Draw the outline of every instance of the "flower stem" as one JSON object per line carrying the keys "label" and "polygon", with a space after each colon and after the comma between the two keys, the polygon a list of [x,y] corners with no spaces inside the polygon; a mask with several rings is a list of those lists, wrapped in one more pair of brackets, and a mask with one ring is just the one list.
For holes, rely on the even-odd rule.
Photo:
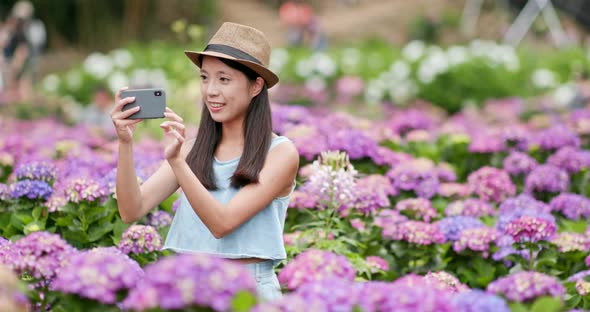
{"label": "flower stem", "polygon": [[534,266],[533,249],[531,248],[529,248],[529,270],[532,271]]}

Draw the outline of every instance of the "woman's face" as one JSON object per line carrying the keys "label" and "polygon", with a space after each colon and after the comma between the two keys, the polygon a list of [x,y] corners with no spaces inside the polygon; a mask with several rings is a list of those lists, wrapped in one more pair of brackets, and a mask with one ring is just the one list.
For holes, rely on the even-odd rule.
{"label": "woman's face", "polygon": [[208,56],[204,56],[201,65],[201,89],[203,100],[209,111],[213,119],[217,122],[222,122],[242,121],[253,96],[252,91],[253,84],[248,79],[245,74],[225,64],[217,58]]}

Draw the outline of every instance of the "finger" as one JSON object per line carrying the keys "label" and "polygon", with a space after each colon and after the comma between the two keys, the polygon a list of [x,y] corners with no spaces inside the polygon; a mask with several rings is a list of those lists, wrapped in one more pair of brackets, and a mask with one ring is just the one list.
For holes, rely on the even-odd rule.
{"label": "finger", "polygon": [[179,122],[173,121],[165,121],[167,122],[162,123],[166,125],[177,129],[184,134],[185,129],[185,125]]}
{"label": "finger", "polygon": [[167,112],[164,113],[165,117],[166,117],[171,120],[174,120],[179,122],[183,122],[183,119],[175,113],[171,111]]}
{"label": "finger", "polygon": [[120,111],[116,113],[113,114],[112,117],[113,120],[118,119],[127,119],[127,118],[140,110],[140,107],[138,106],[125,111]]}
{"label": "finger", "polygon": [[175,137],[181,144],[184,143],[185,138],[178,132],[173,130],[171,133],[175,136]]}
{"label": "finger", "polygon": [[121,126],[127,126],[134,125],[144,120],[142,119],[127,119],[123,120],[119,120],[116,124],[116,125]]}
{"label": "finger", "polygon": [[132,103],[135,101],[135,97],[126,97],[126,98],[119,100],[113,108],[111,112],[111,116],[112,115],[120,111],[122,111],[122,107],[127,104]]}
{"label": "finger", "polygon": [[120,88],[117,92],[115,97],[115,101],[118,102],[120,99],[121,92],[128,89],[128,86],[127,86]]}

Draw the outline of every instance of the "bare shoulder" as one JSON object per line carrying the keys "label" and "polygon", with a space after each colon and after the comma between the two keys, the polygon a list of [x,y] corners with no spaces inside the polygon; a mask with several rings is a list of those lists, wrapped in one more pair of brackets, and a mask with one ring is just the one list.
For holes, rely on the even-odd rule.
{"label": "bare shoulder", "polygon": [[278,162],[284,165],[288,165],[298,167],[299,163],[299,154],[297,149],[293,142],[289,140],[280,143],[270,151],[268,157],[267,161],[274,162]]}

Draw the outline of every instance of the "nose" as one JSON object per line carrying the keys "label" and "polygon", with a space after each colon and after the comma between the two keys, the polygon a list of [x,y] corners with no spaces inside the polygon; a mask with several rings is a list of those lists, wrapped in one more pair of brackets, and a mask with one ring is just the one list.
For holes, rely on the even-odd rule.
{"label": "nose", "polygon": [[206,85],[204,87],[205,95],[207,95],[207,97],[214,97],[219,95],[220,94],[219,89],[217,83],[213,80],[206,83]]}

